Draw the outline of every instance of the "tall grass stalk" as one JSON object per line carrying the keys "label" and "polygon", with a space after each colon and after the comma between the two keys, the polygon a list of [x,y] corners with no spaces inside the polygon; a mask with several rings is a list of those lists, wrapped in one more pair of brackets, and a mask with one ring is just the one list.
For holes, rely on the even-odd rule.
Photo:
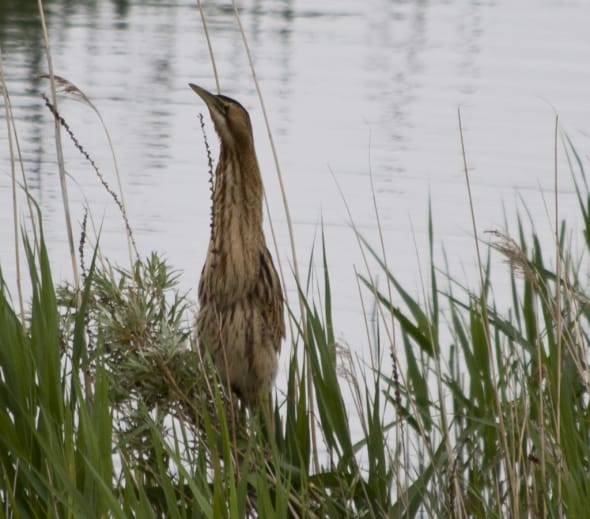
{"label": "tall grass stalk", "polygon": [[19,225],[17,194],[16,165],[16,159],[13,141],[14,129],[14,120],[10,108],[10,102],[7,85],[5,79],[2,51],[0,48],[0,88],[2,88],[5,112],[11,172],[12,201],[13,211],[13,227],[16,277],[16,281],[21,321],[24,327],[25,323],[25,316],[21,278],[20,242],[18,229]]}
{"label": "tall grass stalk", "polygon": [[[8,129],[12,132],[8,135],[9,147],[9,155],[11,163],[11,178],[13,199],[14,201],[16,189],[19,184],[14,171],[15,164],[18,162],[21,176],[21,186],[26,195],[26,201],[29,213],[34,246],[38,249],[39,241],[37,230],[35,226],[35,211],[32,201],[28,195],[29,191],[28,182],[25,172],[24,163],[14,116],[12,110],[11,100],[4,75],[4,68],[2,56],[2,51],[0,48],[0,63],[3,93],[7,123]],[[17,269],[20,269],[20,261],[17,261]],[[20,220],[16,217],[15,222]],[[22,275],[17,276],[20,280]],[[13,203],[13,207],[18,206]],[[22,303],[19,302],[19,308]],[[15,240],[19,243],[19,239]],[[20,259],[20,253],[14,253],[19,254]]]}
{"label": "tall grass stalk", "polygon": [[219,77],[217,70],[216,62],[212,44],[205,15],[201,1],[202,0],[196,0],[206,40],[207,44],[214,77],[216,84],[216,90],[219,95],[221,92]]}
{"label": "tall grass stalk", "polygon": [[[65,222],[73,276],[73,281],[78,294],[80,290],[80,280],[75,250],[71,220],[69,198],[68,193],[61,135],[61,130],[59,120],[54,119],[56,152],[58,164],[61,191],[64,210]],[[48,69],[48,74],[50,79],[52,104],[56,111],[58,110],[56,88],[52,60],[43,4],[42,0],[38,0],[38,6]],[[80,303],[80,295],[77,296],[78,303]]]}
{"label": "tall grass stalk", "polygon": [[[556,325],[557,333],[557,363],[556,367],[557,377],[557,401],[562,402],[562,373],[561,369],[562,363],[562,354],[561,305],[561,282],[562,260],[559,243],[559,207],[558,184],[558,146],[559,118],[557,113],[555,118],[554,141],[554,213],[555,219],[554,223],[555,227],[554,235],[555,249],[555,260],[556,276],[555,297],[556,307],[555,312],[557,319]],[[558,503],[558,517],[563,518],[562,487],[561,470],[558,475],[557,489]],[[556,441],[558,450],[561,450],[561,405],[557,406],[557,436]]]}

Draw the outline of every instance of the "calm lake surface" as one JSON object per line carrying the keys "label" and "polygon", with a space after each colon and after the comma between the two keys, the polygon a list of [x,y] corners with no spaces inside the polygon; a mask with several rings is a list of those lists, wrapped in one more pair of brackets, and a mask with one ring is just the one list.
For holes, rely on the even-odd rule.
{"label": "calm lake surface", "polygon": [[[241,16],[256,68],[278,154],[293,222],[300,271],[306,272],[313,244],[325,230],[338,336],[362,355],[367,343],[355,271],[366,271],[338,186],[349,205],[353,221],[370,242],[378,246],[377,221],[371,186],[372,180],[390,268],[411,293],[420,293],[420,272],[428,261],[428,205],[431,200],[435,230],[435,262],[444,267],[443,246],[454,276],[476,287],[474,247],[456,111],[461,109],[467,158],[479,231],[503,228],[506,221],[515,230],[516,209],[525,205],[550,248],[553,207],[555,114],[583,157],[590,154],[590,9],[586,0],[393,1],[384,0],[324,2],[240,1]],[[182,272],[181,285],[196,301],[196,287],[209,236],[209,206],[208,168],[198,114],[204,113],[208,137],[216,158],[217,140],[204,105],[187,86],[192,81],[214,91],[215,82],[199,13],[195,1],[54,1],[45,2],[54,71],[82,89],[100,110],[115,145],[130,222],[141,254],[160,250]],[[47,239],[57,279],[71,278],[55,151],[53,121],[40,96],[49,86],[35,75],[47,71],[36,1],[0,0],[0,35],[4,72],[11,99],[28,182],[43,211]],[[289,281],[289,298],[295,303],[291,252],[276,171],[258,97],[231,4],[209,1],[205,8],[223,93],[239,100],[251,113],[281,263]],[[71,203],[77,235],[86,205],[101,231],[102,252],[112,260],[127,266],[127,249],[121,216],[87,163],[63,135]],[[59,110],[114,189],[117,183],[107,140],[96,115],[83,104],[61,98]],[[14,295],[15,264],[8,144],[3,110],[0,131],[0,263]],[[558,153],[558,192],[561,215],[575,225],[578,220],[575,193],[561,144]],[[491,259],[505,273],[500,257]],[[494,290],[502,298],[502,281]],[[313,264],[321,265],[319,248]]]}

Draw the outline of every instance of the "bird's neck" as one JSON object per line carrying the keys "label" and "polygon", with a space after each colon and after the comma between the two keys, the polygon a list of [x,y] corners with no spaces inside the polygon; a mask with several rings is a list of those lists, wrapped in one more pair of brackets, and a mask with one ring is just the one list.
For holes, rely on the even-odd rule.
{"label": "bird's neck", "polygon": [[240,154],[222,146],[216,173],[213,197],[213,217],[212,244],[216,250],[229,252],[230,248],[234,250],[259,249],[264,246],[264,237],[262,231],[262,202],[263,190],[261,177],[255,153],[253,149],[246,153]]}
{"label": "bird's neck", "polygon": [[265,252],[266,246],[262,228],[262,201],[263,191],[260,173],[254,151],[244,156],[222,147],[214,185],[212,234],[206,261],[201,279],[200,296],[202,300],[214,301],[217,305],[229,306],[252,293],[260,276],[260,258]]}

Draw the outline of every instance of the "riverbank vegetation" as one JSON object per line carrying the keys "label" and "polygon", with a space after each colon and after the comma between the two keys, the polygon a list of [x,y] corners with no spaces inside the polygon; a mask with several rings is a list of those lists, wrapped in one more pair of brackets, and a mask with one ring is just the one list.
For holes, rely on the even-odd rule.
{"label": "riverbank vegetation", "polygon": [[[278,389],[269,410],[247,411],[219,385],[209,359],[200,355],[193,343],[193,308],[177,285],[179,274],[156,252],[142,258],[137,252],[121,195],[104,183],[124,218],[129,239],[129,266],[113,265],[87,242],[86,218],[80,230],[69,228],[73,270],[71,283],[55,283],[46,246],[41,212],[29,197],[30,228],[20,230],[15,210],[15,225],[25,258],[16,255],[16,263],[27,267],[31,298],[9,293],[0,269],[0,514],[4,517],[402,517],[585,517],[590,499],[590,381],[588,375],[589,289],[585,256],[590,250],[590,196],[582,160],[564,133],[559,151],[568,157],[573,186],[578,196],[584,251],[572,249],[570,229],[555,210],[555,244],[544,250],[533,226],[521,220],[503,231],[480,236],[473,220],[474,256],[481,277],[478,289],[469,288],[447,267],[435,264],[433,251],[436,240],[435,217],[429,216],[430,267],[424,276],[423,294],[413,295],[398,279],[379,243],[370,243],[352,226],[351,230],[368,263],[379,265],[359,273],[359,327],[366,327],[367,355],[360,358],[336,339],[329,265],[330,244],[322,240],[314,252],[322,267],[296,276],[300,299],[288,308],[290,338],[283,348],[289,359],[285,384]],[[92,160],[57,109],[56,96],[58,88],[95,108],[80,90],[50,73],[53,97],[45,102],[55,116],[57,136],[63,129],[87,160]],[[16,181],[19,162],[7,87],[2,83],[13,169],[13,189],[27,191],[26,180]],[[490,279],[505,273],[510,291],[509,304],[496,303]]]}

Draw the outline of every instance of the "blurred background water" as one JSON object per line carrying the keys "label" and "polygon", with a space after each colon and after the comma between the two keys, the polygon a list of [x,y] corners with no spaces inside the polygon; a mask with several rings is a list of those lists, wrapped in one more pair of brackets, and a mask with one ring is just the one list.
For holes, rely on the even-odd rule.
{"label": "blurred background water", "polygon": [[[354,270],[365,270],[337,183],[348,203],[354,223],[373,245],[379,244],[371,178],[390,268],[412,293],[420,293],[420,273],[427,263],[428,206],[431,202],[436,237],[435,261],[443,267],[445,259],[457,277],[476,287],[475,254],[456,113],[460,106],[479,231],[515,225],[516,208],[525,206],[550,247],[553,206],[555,116],[559,114],[560,128],[572,138],[584,158],[590,152],[590,10],[585,0],[392,1],[388,0],[317,2],[306,0],[247,0],[239,6],[277,147],[293,221],[300,270],[304,273],[323,224],[334,293],[335,328],[340,338],[362,353],[367,342]],[[217,141],[203,104],[187,86],[189,80],[213,90],[215,83],[199,12],[193,0],[44,1],[55,73],[70,80],[86,93],[101,112],[115,145],[129,216],[141,254],[159,250],[182,272],[181,285],[196,301],[196,286],[208,240],[209,200],[207,161],[198,115],[204,112],[208,137],[215,154]],[[43,211],[46,235],[57,279],[71,278],[54,140],[53,120],[40,96],[49,86],[36,76],[47,71],[37,4],[35,0],[0,0],[0,41],[4,68],[28,182]],[[239,100],[251,113],[280,260],[288,278],[290,300],[295,303],[291,253],[274,163],[257,95],[231,3],[204,2],[223,93]],[[64,135],[66,163],[77,240],[84,207],[88,206],[99,228],[103,254],[126,266],[127,251],[123,224],[116,207],[84,160]],[[95,114],[81,103],[61,98],[60,111],[113,188],[117,186],[106,137]],[[0,263],[14,296],[15,271],[9,160],[6,124],[0,126]],[[561,145],[558,155],[558,192],[561,216],[576,223],[578,205]]]}

